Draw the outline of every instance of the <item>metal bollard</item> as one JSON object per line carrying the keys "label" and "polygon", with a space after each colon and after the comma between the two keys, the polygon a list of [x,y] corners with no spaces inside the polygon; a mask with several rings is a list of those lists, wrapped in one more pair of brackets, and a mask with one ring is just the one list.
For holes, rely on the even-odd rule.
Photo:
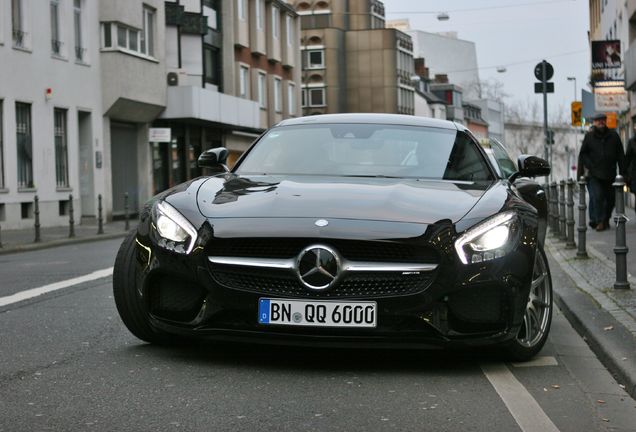
{"label": "metal bollard", "polygon": [[551,195],[552,199],[550,204],[552,208],[552,217],[550,223],[552,232],[555,236],[559,234],[558,217],[558,189],[555,181],[550,184]]}
{"label": "metal bollard", "polygon": [[0,248],[4,248],[3,247],[1,239],[1,225],[0,227]]}
{"label": "metal bollard", "polygon": [[104,233],[103,228],[102,205],[102,196],[100,193],[98,196],[98,229],[97,234],[102,234]]}
{"label": "metal bollard", "polygon": [[584,176],[581,176],[578,182],[579,186],[579,204],[578,208],[579,212],[579,217],[577,230],[578,232],[578,241],[577,258],[588,258],[588,255],[586,251],[586,233],[587,229],[586,212],[587,208],[586,201],[586,180]]}
{"label": "metal bollard", "polygon": [[567,234],[566,249],[572,249],[576,247],[576,244],[574,238],[574,228],[575,224],[574,217],[574,187],[575,181],[571,178],[569,178],[566,183],[567,187],[567,201],[566,203],[567,207],[566,218]]}
{"label": "metal bollard", "polygon": [[73,196],[71,193],[69,196],[69,238],[71,238],[75,237],[74,222],[74,217],[73,200]]}
{"label": "metal bollard", "polygon": [[35,235],[34,242],[36,243],[41,241],[40,229],[39,210],[39,199],[37,195],[35,195],[34,200],[34,212],[35,224],[34,222]]}
{"label": "metal bollard", "polygon": [[616,215],[614,219],[616,226],[616,240],[614,250],[616,257],[616,281],[614,284],[614,289],[629,289],[630,285],[627,279],[627,262],[626,260],[629,249],[626,244],[626,229],[625,224],[627,219],[625,215],[625,200],[624,189],[625,183],[623,177],[619,175],[615,178],[613,185],[615,189],[616,197],[615,207],[616,211]]}
{"label": "metal bollard", "polygon": [[128,192],[125,192],[124,197],[124,207],[125,227],[125,231],[129,231],[130,227],[129,226],[129,205],[128,207],[129,196]]}
{"label": "metal bollard", "polygon": [[563,241],[567,240],[566,223],[565,204],[566,200],[565,193],[565,180],[561,180],[559,184],[559,231],[560,235],[559,240],[563,240]]}

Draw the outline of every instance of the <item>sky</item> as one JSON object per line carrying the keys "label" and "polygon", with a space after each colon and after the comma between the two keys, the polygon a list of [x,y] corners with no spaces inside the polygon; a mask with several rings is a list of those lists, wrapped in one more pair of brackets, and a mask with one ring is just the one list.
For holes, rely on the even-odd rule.
{"label": "sky", "polygon": [[[384,0],[387,20],[408,18],[412,29],[434,32],[456,31],[459,38],[474,42],[476,46],[479,75],[482,80],[496,79],[503,83],[503,90],[510,95],[504,100],[506,104],[526,107],[535,101],[542,104],[542,95],[534,95],[534,66],[544,59],[553,65],[555,93],[548,96],[548,108],[550,119],[562,115],[564,119],[569,119],[571,102],[575,99],[574,81],[568,81],[567,77],[576,77],[577,100],[579,100],[582,86],[589,91],[590,57],[587,34],[589,27],[588,0]],[[446,12],[449,16],[449,21],[437,21],[438,12]],[[506,73],[497,72],[497,66],[506,66]]]}

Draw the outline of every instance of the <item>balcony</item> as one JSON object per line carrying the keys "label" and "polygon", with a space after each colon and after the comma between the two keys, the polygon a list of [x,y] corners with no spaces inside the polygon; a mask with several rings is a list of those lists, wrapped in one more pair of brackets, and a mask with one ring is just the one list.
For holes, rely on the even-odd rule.
{"label": "balcony", "polygon": [[168,88],[166,110],[160,115],[161,119],[182,119],[186,118],[231,125],[236,127],[254,130],[260,130],[260,110],[257,102],[198,87],[188,86],[176,86]]}

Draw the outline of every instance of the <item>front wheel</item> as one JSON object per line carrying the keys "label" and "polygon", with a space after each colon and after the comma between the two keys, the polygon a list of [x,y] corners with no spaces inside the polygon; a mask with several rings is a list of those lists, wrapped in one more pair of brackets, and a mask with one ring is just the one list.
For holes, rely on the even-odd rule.
{"label": "front wheel", "polygon": [[160,332],[152,328],[149,323],[149,317],[147,308],[139,294],[137,288],[137,273],[135,259],[135,247],[136,231],[132,231],[125,239],[120,247],[115,262],[113,273],[113,291],[115,303],[120,316],[123,322],[130,332],[138,338],[144,341],[152,343],[164,344],[170,341],[166,334]]}
{"label": "front wheel", "polygon": [[553,303],[551,275],[545,253],[542,248],[538,247],[535,256],[531,286],[527,301],[522,325],[516,337],[503,346],[510,360],[521,361],[528,361],[541,350],[547,339],[551,324]]}

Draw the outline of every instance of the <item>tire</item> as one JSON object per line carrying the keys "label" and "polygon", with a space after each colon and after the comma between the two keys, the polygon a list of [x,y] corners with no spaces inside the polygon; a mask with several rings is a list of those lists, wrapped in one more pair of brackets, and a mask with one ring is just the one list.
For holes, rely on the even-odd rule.
{"label": "tire", "polygon": [[552,319],[553,299],[551,275],[545,253],[542,247],[538,247],[533,268],[532,284],[524,315],[523,323],[517,335],[503,346],[507,359],[514,361],[527,361],[534,357],[543,347],[548,337]]}
{"label": "tire", "polygon": [[116,307],[123,322],[128,329],[133,335],[142,340],[150,343],[165,344],[169,342],[169,337],[164,333],[158,331],[152,328],[149,323],[149,317],[147,309],[142,299],[138,296],[136,282],[135,248],[136,230],[133,230],[125,239],[120,247],[116,257],[113,274],[113,291]]}

